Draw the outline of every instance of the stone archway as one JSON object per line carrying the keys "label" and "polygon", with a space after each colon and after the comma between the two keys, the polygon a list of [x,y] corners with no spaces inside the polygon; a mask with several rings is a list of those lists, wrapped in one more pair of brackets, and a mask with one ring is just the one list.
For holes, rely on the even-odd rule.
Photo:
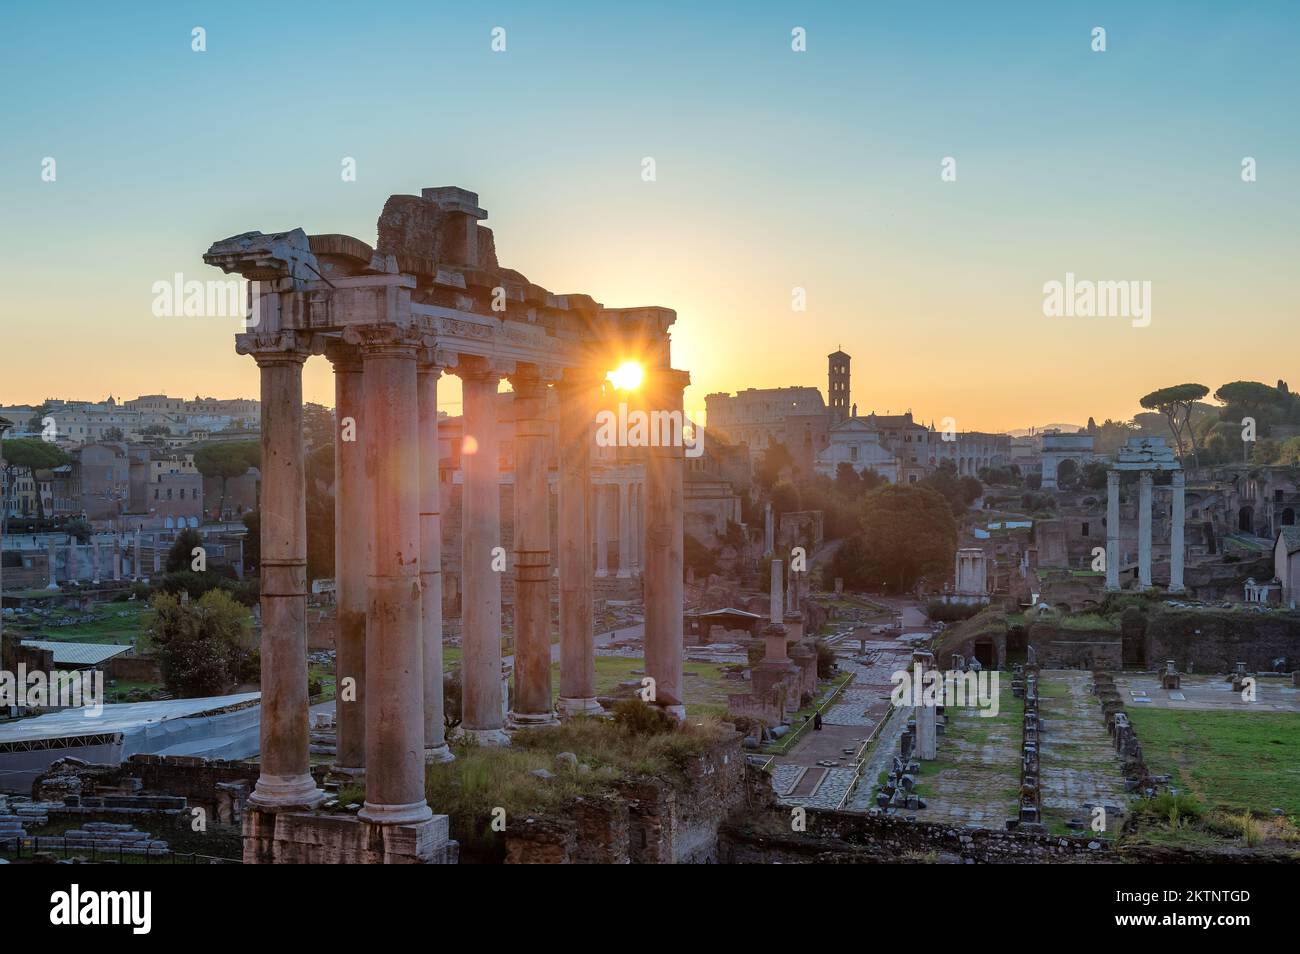
{"label": "stone archway", "polygon": [[1248,505],[1240,508],[1238,516],[1238,528],[1240,532],[1249,534],[1254,532],[1253,508]]}

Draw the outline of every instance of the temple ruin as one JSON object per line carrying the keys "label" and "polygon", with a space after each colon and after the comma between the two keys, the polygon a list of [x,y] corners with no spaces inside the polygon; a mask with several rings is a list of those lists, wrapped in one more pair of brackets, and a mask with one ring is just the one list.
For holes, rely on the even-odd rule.
{"label": "temple ruin", "polygon": [[[645,384],[627,401],[680,416],[688,373],[672,369],[669,332],[676,313],[661,307],[607,308],[587,295],[553,293],[500,264],[476,194],[454,186],[389,197],[379,218],[376,246],[343,234],[249,231],[212,244],[203,260],[250,282],[250,317],[235,347],[256,360],[261,374],[262,507],[261,516],[262,707],[260,771],[244,823],[245,860],[436,861],[447,842],[446,816],[435,816],[424,796],[425,763],[449,758],[443,718],[440,494],[438,480],[438,381],[444,372],[461,378],[464,417],[461,586],[464,698],[460,730],[485,745],[509,744],[508,730],[600,710],[594,687],[593,618],[593,495],[594,414],[609,370],[630,359],[645,367]],[[355,421],[355,439],[336,442],[337,675],[340,685],[355,685],[357,702],[338,704],[337,771],[365,777],[365,803],[355,822],[313,821],[323,795],[310,773],[305,624],[306,562],[302,368],[309,356],[323,354],[334,366],[337,423]],[[656,704],[683,718],[683,449],[680,445],[644,448],[644,537],[645,667]],[[506,712],[501,643],[501,577],[492,564],[502,539],[495,399],[501,379],[508,379],[515,394],[514,573],[516,613],[514,709]],[[558,557],[561,670],[558,707],[552,705],[549,583],[553,565],[547,473],[550,431],[542,425],[549,389],[559,403]]]}

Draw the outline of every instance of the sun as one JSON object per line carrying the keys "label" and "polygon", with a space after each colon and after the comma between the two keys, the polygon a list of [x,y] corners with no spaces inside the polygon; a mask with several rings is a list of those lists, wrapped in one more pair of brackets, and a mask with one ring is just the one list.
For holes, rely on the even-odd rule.
{"label": "sun", "polygon": [[640,387],[644,378],[644,371],[641,365],[635,361],[626,361],[613,370],[607,373],[607,378],[617,390],[632,391]]}

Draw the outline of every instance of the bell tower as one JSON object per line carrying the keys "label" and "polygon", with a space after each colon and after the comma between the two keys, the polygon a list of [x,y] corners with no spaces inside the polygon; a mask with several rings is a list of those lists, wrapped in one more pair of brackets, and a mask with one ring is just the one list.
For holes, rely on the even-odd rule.
{"label": "bell tower", "polygon": [[850,406],[850,356],[840,349],[828,356],[828,403],[830,408],[832,424],[848,419]]}

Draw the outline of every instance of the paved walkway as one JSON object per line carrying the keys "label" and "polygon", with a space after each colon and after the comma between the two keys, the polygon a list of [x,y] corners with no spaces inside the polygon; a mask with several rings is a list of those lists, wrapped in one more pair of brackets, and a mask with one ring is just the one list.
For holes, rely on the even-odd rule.
{"label": "paved walkway", "polygon": [[1040,758],[1042,804],[1044,821],[1050,826],[1062,826],[1073,818],[1090,826],[1092,815],[1086,805],[1126,806],[1128,800],[1118,760],[1105,725],[1099,700],[1089,691],[1091,676],[1084,672],[1059,670],[1042,672],[1040,703],[1040,714],[1043,724]]}

